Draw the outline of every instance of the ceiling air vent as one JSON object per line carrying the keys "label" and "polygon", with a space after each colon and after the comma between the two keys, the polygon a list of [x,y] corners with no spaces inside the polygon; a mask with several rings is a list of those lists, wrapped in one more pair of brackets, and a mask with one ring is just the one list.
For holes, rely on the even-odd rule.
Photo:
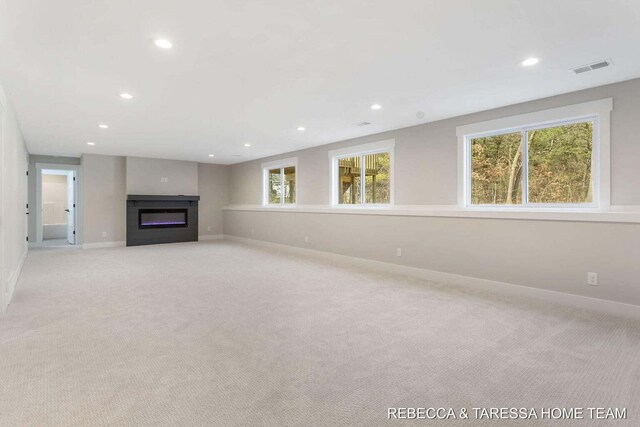
{"label": "ceiling air vent", "polygon": [[358,123],[357,126],[361,126],[359,127],[371,125],[371,123],[369,122],[363,121],[365,122]]}
{"label": "ceiling air vent", "polygon": [[574,73],[578,74],[603,68],[607,67],[611,65],[612,65],[612,61],[609,59],[608,59],[594,63],[574,68],[571,70],[575,72]]}

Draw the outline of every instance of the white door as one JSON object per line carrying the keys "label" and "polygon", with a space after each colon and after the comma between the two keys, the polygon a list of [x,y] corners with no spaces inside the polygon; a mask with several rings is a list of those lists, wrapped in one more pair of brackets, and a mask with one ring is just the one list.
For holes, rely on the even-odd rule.
{"label": "white door", "polygon": [[67,176],[67,224],[68,224],[67,231],[67,240],[69,244],[75,245],[75,171],[70,171]]}

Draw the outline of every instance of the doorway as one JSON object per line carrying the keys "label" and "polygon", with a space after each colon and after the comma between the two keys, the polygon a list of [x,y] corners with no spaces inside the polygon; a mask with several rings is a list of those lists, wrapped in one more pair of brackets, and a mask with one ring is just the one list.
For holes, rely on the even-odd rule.
{"label": "doorway", "polygon": [[76,228],[77,224],[77,171],[73,169],[67,169],[57,168],[53,169],[41,168],[38,175],[39,192],[38,203],[38,233],[39,246],[54,247],[66,247],[77,244]]}

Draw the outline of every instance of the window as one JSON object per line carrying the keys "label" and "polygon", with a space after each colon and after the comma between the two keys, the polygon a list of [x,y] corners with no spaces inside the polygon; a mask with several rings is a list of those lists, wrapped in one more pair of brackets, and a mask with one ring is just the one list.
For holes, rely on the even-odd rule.
{"label": "window", "polygon": [[343,149],[333,150],[329,153],[332,161],[333,177],[332,184],[333,204],[344,206],[378,206],[391,205],[393,201],[393,153],[394,141],[390,140]]}
{"label": "window", "polygon": [[593,132],[594,118],[577,122],[537,128],[525,129],[515,132],[468,138],[471,145],[471,205],[569,204],[591,204],[593,199],[592,161],[593,153]]}
{"label": "window", "polygon": [[[609,176],[608,162],[609,156],[609,114],[612,105],[609,99],[488,122],[458,128],[458,134],[461,138],[462,188],[459,196],[464,207],[591,208],[608,208],[609,202],[608,190]],[[510,126],[498,130],[487,130],[502,124]],[[535,120],[546,119],[543,124]]]}
{"label": "window", "polygon": [[296,178],[297,158],[293,158],[274,162],[263,164],[264,182],[264,205],[296,205]]}

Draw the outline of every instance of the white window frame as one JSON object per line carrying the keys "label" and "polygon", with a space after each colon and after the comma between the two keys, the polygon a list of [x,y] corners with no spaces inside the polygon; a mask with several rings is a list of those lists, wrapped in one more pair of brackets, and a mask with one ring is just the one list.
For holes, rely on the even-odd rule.
{"label": "white window frame", "polygon": [[[458,207],[462,209],[477,210],[540,210],[567,211],[586,210],[609,211],[610,207],[610,113],[613,109],[613,102],[612,98],[598,100],[477,123],[457,127],[458,147]],[[512,205],[473,205],[471,197],[472,139],[512,132],[521,132],[524,139],[527,135],[527,131],[582,122],[591,121],[593,125],[592,164],[593,196],[592,202],[575,204],[563,203],[529,203],[524,199],[522,204]],[[523,166],[527,161],[527,166],[524,167],[522,180],[523,190],[528,187],[528,176],[524,173],[528,170],[528,157],[526,140],[523,146]]]}
{"label": "white window frame", "polygon": [[[262,190],[263,188],[263,206],[268,207],[296,207],[298,200],[298,158],[296,157],[283,159],[270,162],[262,163],[263,177]],[[285,203],[285,197],[282,193],[280,203],[276,204],[269,203],[269,170],[276,169],[280,169],[281,179],[281,184],[284,191],[284,168],[291,167],[295,167],[295,203]]]}
{"label": "white window frame", "polygon": [[[384,208],[389,208],[394,206],[395,196],[395,169],[394,164],[395,160],[395,139],[391,139],[381,141],[343,148],[331,150],[328,153],[331,163],[331,199],[333,207],[351,209]],[[375,203],[343,204],[339,204],[339,192],[338,188],[339,178],[339,160],[344,158],[353,157],[363,157],[367,155],[381,153],[389,153],[390,157],[390,202],[386,204]],[[361,178],[361,202],[364,201],[365,193],[365,180]]]}

